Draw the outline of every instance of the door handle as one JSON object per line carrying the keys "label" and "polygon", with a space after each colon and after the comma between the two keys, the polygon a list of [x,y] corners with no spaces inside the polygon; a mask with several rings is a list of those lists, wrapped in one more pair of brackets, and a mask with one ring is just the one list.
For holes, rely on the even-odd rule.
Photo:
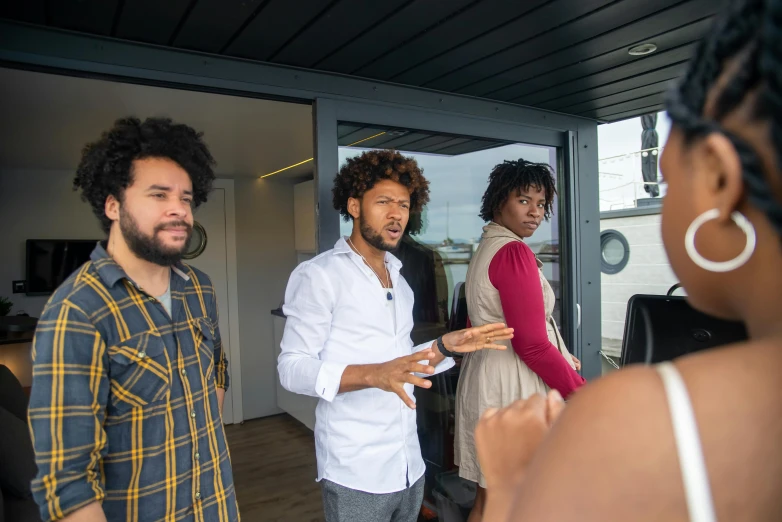
{"label": "door handle", "polygon": [[579,303],[576,303],[577,311],[577,329],[579,329],[581,324],[581,308]]}

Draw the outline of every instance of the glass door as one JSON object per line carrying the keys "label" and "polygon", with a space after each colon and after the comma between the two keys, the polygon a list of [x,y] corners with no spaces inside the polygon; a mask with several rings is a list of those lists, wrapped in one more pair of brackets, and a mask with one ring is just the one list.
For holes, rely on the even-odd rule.
{"label": "glass door", "polygon": [[[584,252],[576,237],[583,233],[580,197],[575,191],[579,162],[578,129],[562,130],[468,117],[441,111],[421,111],[375,104],[317,99],[314,109],[316,135],[315,170],[318,248],[320,252],[333,248],[340,236],[350,235],[353,223],[343,221],[332,205],[333,178],[347,159],[373,149],[392,149],[414,158],[430,183],[430,201],[421,214],[413,216],[395,255],[403,262],[402,274],[415,294],[413,341],[416,345],[463,326],[465,316],[457,314],[467,305],[456,308],[471,258],[479,243],[485,222],[478,216],[491,169],[504,161],[521,159],[549,164],[556,175],[557,191],[551,219],[540,226],[526,242],[543,264],[543,271],[557,298],[553,315],[571,352],[581,359],[586,377],[592,357],[583,353],[583,343],[592,339],[595,332],[583,336],[580,318],[583,275],[590,267],[576,266]],[[455,400],[461,368],[459,364],[432,379],[431,389],[416,389],[418,432],[426,468],[424,515],[462,508],[476,486],[459,478],[454,462]],[[595,347],[594,365],[600,370]]]}

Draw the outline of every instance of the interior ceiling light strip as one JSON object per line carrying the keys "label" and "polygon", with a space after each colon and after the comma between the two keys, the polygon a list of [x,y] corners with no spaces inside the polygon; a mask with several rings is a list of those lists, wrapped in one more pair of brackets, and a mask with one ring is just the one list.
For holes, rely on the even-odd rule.
{"label": "interior ceiling light strip", "polygon": [[[305,160],[283,168],[273,172],[260,176],[259,179],[263,179],[279,173],[296,167],[307,163],[313,161],[314,158],[310,158]],[[346,145],[346,147],[354,146],[358,144],[375,138],[383,135],[387,133],[387,131],[384,131],[374,135],[357,141]]]}

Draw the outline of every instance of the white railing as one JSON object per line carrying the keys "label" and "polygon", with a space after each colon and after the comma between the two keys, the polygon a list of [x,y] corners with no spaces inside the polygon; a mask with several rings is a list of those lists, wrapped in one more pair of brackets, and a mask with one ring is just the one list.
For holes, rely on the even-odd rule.
{"label": "white railing", "polygon": [[650,155],[658,157],[663,147],[656,147],[599,159],[600,201],[600,211],[606,211],[633,208],[637,208],[639,199],[651,197],[644,189],[644,185],[659,185],[661,197],[666,193],[666,183],[661,179],[656,182],[644,182],[642,175],[642,159]]}

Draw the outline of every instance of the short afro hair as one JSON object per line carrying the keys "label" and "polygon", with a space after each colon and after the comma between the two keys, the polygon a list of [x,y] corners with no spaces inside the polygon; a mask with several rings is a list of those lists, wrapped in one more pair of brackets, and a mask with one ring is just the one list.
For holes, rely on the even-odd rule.
{"label": "short afro hair", "polygon": [[372,150],[364,152],[359,156],[348,159],[342,166],[334,181],[333,194],[333,204],[335,209],[339,211],[345,221],[349,221],[352,217],[348,211],[348,199],[352,197],[359,199],[377,183],[383,180],[391,180],[406,186],[410,192],[410,214],[420,212],[429,201],[429,183],[423,175],[423,171],[412,157],[407,157],[394,150]]}
{"label": "short afro hair", "polygon": [[548,164],[530,162],[523,159],[513,161],[505,161],[501,164],[495,166],[489,177],[489,184],[483,196],[480,217],[486,222],[491,221],[504,203],[511,194],[529,190],[530,186],[545,192],[544,218],[547,220],[551,217],[553,199],[556,193],[556,183],[553,171]]}
{"label": "short afro hair", "polygon": [[148,118],[143,123],[137,118],[118,119],[112,128],[102,134],[100,139],[85,146],[73,183],[74,190],[81,190],[81,197],[90,204],[94,213],[100,221],[103,231],[108,234],[112,222],[105,214],[106,198],[111,195],[122,203],[125,189],[131,185],[133,180],[132,166],[135,160],[150,158],[165,158],[175,162],[187,172],[193,185],[193,208],[197,207],[206,201],[215,177],[213,169],[215,162],[202,138],[202,134],[187,125],[174,123],[169,118]]}

